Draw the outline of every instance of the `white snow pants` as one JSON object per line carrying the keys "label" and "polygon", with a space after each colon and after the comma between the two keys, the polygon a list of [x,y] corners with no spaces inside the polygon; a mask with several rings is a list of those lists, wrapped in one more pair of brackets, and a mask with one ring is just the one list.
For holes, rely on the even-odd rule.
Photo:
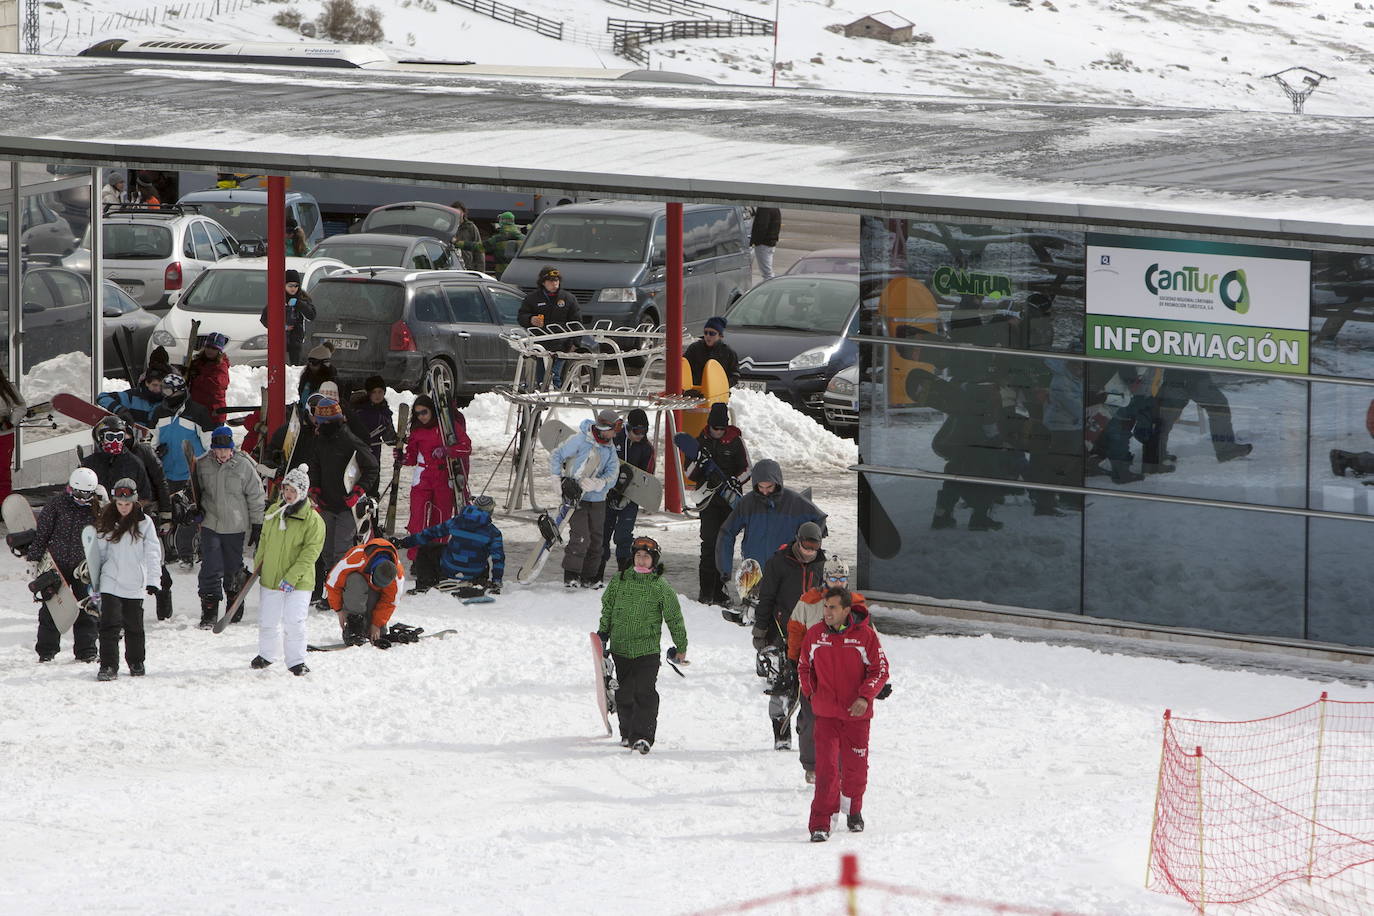
{"label": "white snow pants", "polygon": [[305,661],[306,647],[305,625],[310,605],[310,591],[306,589],[297,589],[289,593],[259,585],[259,655],[269,661],[278,661],[278,648],[284,644],[286,667],[292,667]]}

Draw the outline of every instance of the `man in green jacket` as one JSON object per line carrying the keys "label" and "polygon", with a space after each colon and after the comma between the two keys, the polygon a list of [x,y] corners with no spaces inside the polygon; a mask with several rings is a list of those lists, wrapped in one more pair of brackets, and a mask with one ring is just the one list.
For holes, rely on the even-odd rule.
{"label": "man in green jacket", "polygon": [[642,536],[632,542],[633,565],[615,576],[604,591],[598,636],[614,660],[617,682],[615,700],[622,745],[647,755],[655,740],[659,700],[656,683],[660,666],[659,655],[662,627],[666,623],[675,645],[668,650],[668,659],[686,665],[687,634],[676,594],[664,579],[659,545],[654,539]]}
{"label": "man in green jacket", "polygon": [[259,624],[259,652],[250,665],[257,670],[272,664],[284,642],[286,665],[293,675],[302,676],[310,671],[305,664],[306,641],[305,625],[309,610],[309,598],[315,582],[315,564],[324,545],[325,524],[308,499],[309,479],[307,468],[302,465],[287,471],[280,486],[280,499],[266,512],[255,559],[259,574],[260,619]]}
{"label": "man in green jacket", "polygon": [[[454,248],[462,252],[475,252],[491,257],[491,268],[488,272],[497,278],[515,256],[525,238],[524,233],[516,224],[514,214],[508,210],[499,214],[496,230],[484,240],[472,241],[455,241]],[[477,269],[486,269],[480,265]]]}

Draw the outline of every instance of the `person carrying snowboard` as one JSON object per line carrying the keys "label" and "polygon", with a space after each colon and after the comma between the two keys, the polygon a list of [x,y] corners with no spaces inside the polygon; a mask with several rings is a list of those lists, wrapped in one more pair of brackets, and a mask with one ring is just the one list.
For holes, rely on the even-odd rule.
{"label": "person carrying snowboard", "polygon": [[826,589],[822,621],[809,628],[801,646],[798,672],[801,694],[809,699],[814,713],[815,787],[808,825],[811,842],[825,842],[831,833],[833,817],[840,811],[842,793],[849,801],[846,826],[853,833],[866,829],[862,811],[869,760],[868,752],[873,700],[881,693],[889,677],[888,662],[864,604],[854,602],[849,590],[837,587]]}
{"label": "person carrying snowboard", "polygon": [[598,580],[597,572],[601,562],[607,494],[618,478],[619,461],[612,443],[621,421],[615,410],[607,408],[600,411],[594,420],[582,420],[578,432],[570,436],[551,453],[549,467],[564,501],[577,502],[568,520],[568,537],[562,562],[565,587],[596,587]]}
{"label": "person carrying snowboard", "polygon": [[[405,450],[401,456],[403,465],[420,468],[419,473],[415,475],[410,492],[410,516],[406,528],[413,536],[441,525],[453,517],[455,509],[453,488],[446,461],[451,457],[465,463],[471,451],[471,443],[465,432],[465,423],[457,420],[462,414],[455,411],[455,432],[459,440],[451,446],[445,443],[434,400],[429,395],[419,395],[413,403]],[[421,594],[434,586],[440,578],[440,556],[443,550],[442,541],[416,541],[424,546],[411,548],[408,553],[415,579],[414,593]],[[466,475],[466,464],[461,464],[462,471]]]}
{"label": "person carrying snowboard", "polygon": [[779,464],[771,459],[761,459],[752,469],[752,489],[741,497],[722,525],[716,543],[716,560],[721,577],[730,576],[736,541],[743,535],[740,545],[741,559],[754,559],[763,567],[778,549],[778,545],[790,542],[803,522],[815,522],[824,534],[826,515],[808,499],[783,485],[783,476]]}
{"label": "person carrying snowboard", "polygon": [[330,607],[338,616],[343,641],[351,645],[375,642],[380,638],[393,614],[404,585],[403,571],[396,548],[390,541],[380,537],[375,537],[348,551],[329,573],[325,585],[325,594]]}
{"label": "person carrying snowboard", "polygon": [[[700,544],[698,601],[702,604],[728,606],[729,599],[725,589],[725,579],[717,568],[716,550],[720,529],[733,510],[726,491],[729,485],[724,477],[730,477],[741,483],[748,479],[750,470],[748,454],[741,431],[730,423],[728,406],[722,402],[711,405],[706,426],[697,438],[699,458],[683,469],[688,481],[697,489],[708,488],[713,493],[705,502],[698,505],[700,524]],[[719,470],[715,472],[706,472],[702,457],[708,458]]]}
{"label": "person carrying snowboard", "polygon": [[143,499],[142,505],[146,513],[153,518],[161,542],[162,554],[159,589],[156,594],[156,616],[158,620],[170,619],[173,614],[171,589],[172,579],[166,565],[166,556],[174,529],[171,493],[160,458],[153,447],[130,432],[127,450],[141,462],[149,484],[149,495]]}
{"label": "person carrying snowboard", "polygon": [[[633,532],[639,509],[639,504],[622,498],[608,497],[600,562],[595,579],[597,583],[604,581],[606,567],[610,557],[613,540],[618,572],[626,569],[631,563]],[[646,412],[638,407],[629,411],[627,425],[616,434],[613,444],[618,458],[652,475],[655,469],[655,447],[648,439],[649,421]]]}
{"label": "person carrying snowboard", "polygon": [[110,490],[111,501],[100,514],[95,528],[82,535],[92,592],[98,594],[100,667],[97,676],[98,681],[113,681],[118,676],[121,633],[125,644],[124,656],[131,676],[144,676],[146,653],[143,608],[143,596],[158,594],[162,567],[161,546],[154,523],[142,510],[135,481],[123,477]]}
{"label": "person carrying snowboard", "polygon": [[454,596],[460,598],[475,597],[482,594],[499,594],[502,589],[505,559],[502,533],[491,520],[495,502],[491,496],[480,495],[454,517],[401,539],[397,546],[407,549],[419,548],[423,551],[427,546],[442,544],[442,553],[437,564],[438,572],[441,577],[468,583],[468,588],[454,590]]}
{"label": "person carrying snowboard", "polygon": [[205,338],[201,350],[191,361],[186,373],[186,381],[189,398],[204,407],[216,424],[222,421],[222,410],[226,405],[225,395],[229,382],[230,361],[223,351],[228,342],[227,336],[219,332],[210,332]]}
{"label": "person carrying snowboard", "polygon": [[[220,426],[211,435],[211,459],[196,462],[196,488],[200,494],[202,563],[198,579],[198,591],[201,603],[200,629],[212,629],[219,615],[219,601],[222,594],[226,602],[231,602],[241,584],[245,541],[250,549],[257,545],[262,529],[265,497],[262,481],[253,462],[244,454],[235,450],[232,431],[228,426]],[[237,616],[243,614],[241,604]]]}
{"label": "person carrying snowboard", "polygon": [[259,624],[258,655],[249,663],[253,669],[266,668],[280,657],[279,650],[284,649],[285,664],[293,675],[302,676],[310,671],[305,664],[306,643],[305,624],[316,579],[316,564],[325,543],[325,523],[311,505],[308,497],[310,478],[307,468],[298,466],[288,471],[282,479],[277,500],[264,515],[262,532],[254,559],[255,567],[259,572]]}
{"label": "person carrying snowboard", "polygon": [[792,540],[778,549],[763,565],[758,591],[757,617],[752,630],[753,645],[760,658],[759,671],[771,670],[773,674],[768,707],[776,750],[786,750],[791,748],[791,717],[798,698],[795,672],[786,661],[787,626],[792,610],[803,596],[823,583],[826,558],[821,546],[822,529],[814,521],[801,523]]}
{"label": "person carrying snowboard", "polygon": [[[27,549],[25,559],[36,566],[50,552],[58,570],[70,585],[73,594],[79,602],[91,593],[88,584],[75,576],[76,568],[86,560],[82,537],[83,529],[96,523],[101,485],[95,471],[80,466],[70,474],[67,488],[47,501],[36,520],[35,535]],[[85,662],[96,662],[98,625],[95,616],[81,612],[72,626],[73,650],[75,659]],[[45,603],[39,610],[35,649],[40,663],[52,661],[61,649],[61,635]]]}
{"label": "person carrying snowboard", "polygon": [[656,740],[659,699],[656,684],[660,666],[659,654],[662,629],[665,623],[674,642],[667,658],[680,664],[687,664],[687,634],[677,595],[664,578],[659,545],[653,538],[640,536],[633,543],[632,566],[613,576],[603,594],[598,631],[604,650],[610,653],[615,666],[617,683],[615,701],[622,746],[647,755]]}

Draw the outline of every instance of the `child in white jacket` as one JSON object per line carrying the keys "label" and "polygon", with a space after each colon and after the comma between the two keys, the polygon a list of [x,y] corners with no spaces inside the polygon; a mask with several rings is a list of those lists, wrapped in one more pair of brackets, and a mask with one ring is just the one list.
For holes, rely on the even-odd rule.
{"label": "child in white jacket", "polygon": [[125,636],[125,656],[131,676],[144,676],[145,642],[143,615],[143,595],[156,595],[161,581],[161,546],[154,522],[147,517],[139,503],[136,482],[122,477],[111,489],[112,502],[105,507],[94,526],[85,529],[83,537],[92,591],[99,609],[99,681],[111,681],[117,678],[121,630]]}

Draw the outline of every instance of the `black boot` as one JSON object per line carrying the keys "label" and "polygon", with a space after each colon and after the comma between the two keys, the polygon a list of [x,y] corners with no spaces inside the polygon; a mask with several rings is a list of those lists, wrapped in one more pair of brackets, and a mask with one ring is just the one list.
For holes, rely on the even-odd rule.
{"label": "black boot", "polygon": [[564,584],[566,588],[576,588],[581,587],[582,581],[579,573],[572,571],[564,570]]}
{"label": "black boot", "polygon": [[217,621],[219,602],[218,598],[201,597],[201,618],[198,626],[202,629],[212,629]]}
{"label": "black boot", "polygon": [[1359,473],[1354,464],[1355,455],[1349,452],[1337,449],[1332,449],[1329,454],[1331,468],[1333,475],[1340,477],[1344,476],[1347,469],[1356,470],[1357,475]]}
{"label": "black boot", "polygon": [[1133,471],[1129,460],[1112,459],[1110,463],[1111,467],[1111,478],[1114,483],[1123,484],[1137,482],[1143,480],[1144,476]]}
{"label": "black boot", "polygon": [[118,668],[111,666],[101,666],[97,675],[97,680],[102,682],[115,680],[118,676]]}
{"label": "black boot", "polygon": [[299,664],[292,666],[288,669],[294,676],[303,676],[308,673],[310,669],[303,663],[299,663]]}
{"label": "black boot", "polygon": [[254,658],[250,663],[251,668],[256,669],[264,669],[270,666],[273,663],[259,655],[254,657]]}
{"label": "black boot", "polygon": [[865,825],[862,815],[858,813],[852,813],[847,815],[847,827],[850,832],[863,832]]}

